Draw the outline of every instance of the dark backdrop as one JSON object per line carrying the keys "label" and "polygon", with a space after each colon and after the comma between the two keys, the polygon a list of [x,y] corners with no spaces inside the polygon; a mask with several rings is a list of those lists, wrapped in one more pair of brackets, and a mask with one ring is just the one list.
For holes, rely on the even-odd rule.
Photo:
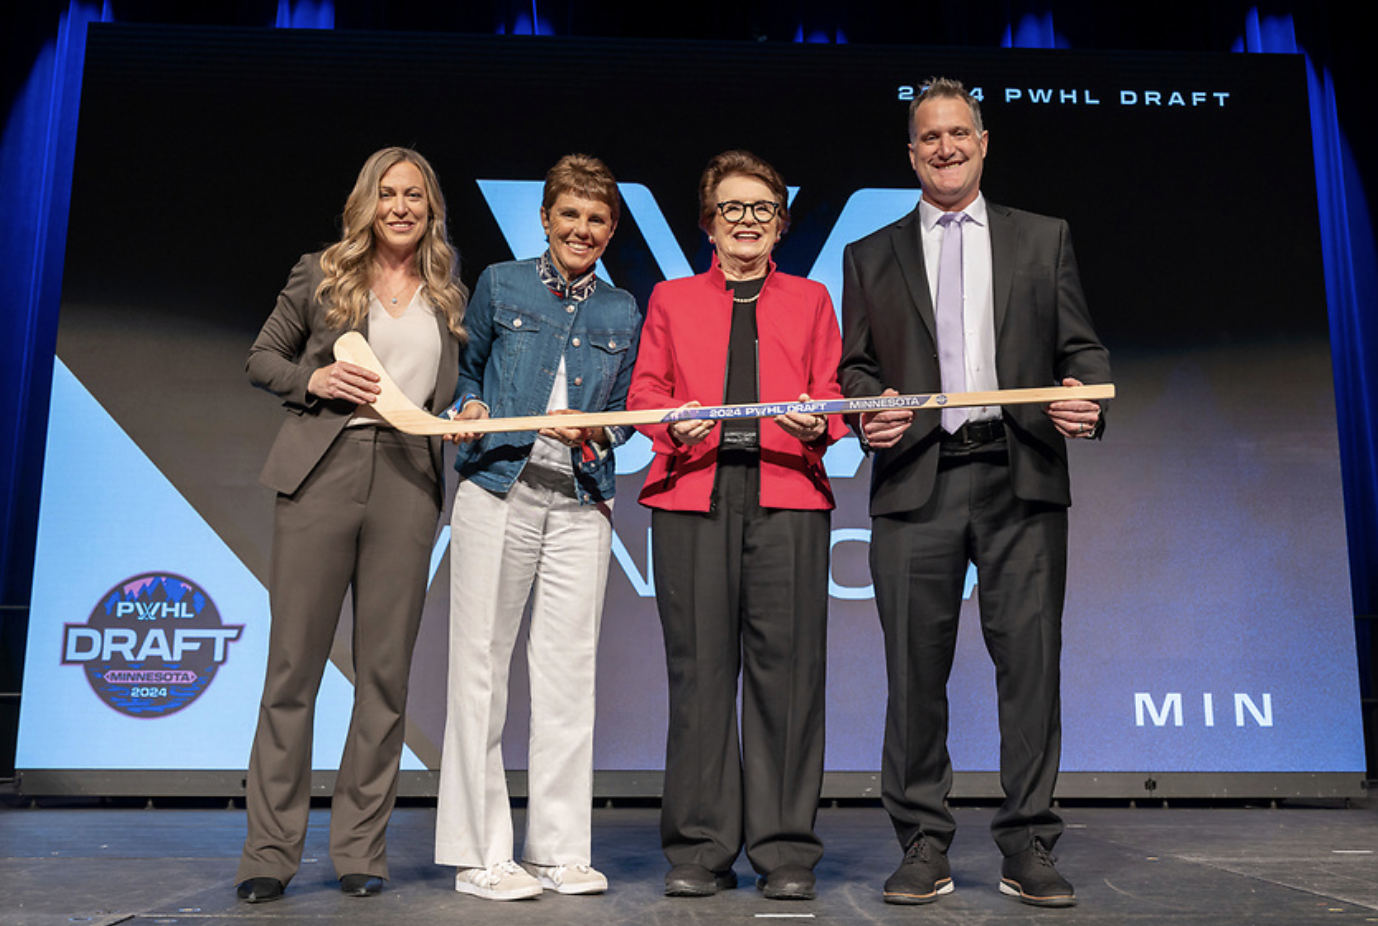
{"label": "dark backdrop", "polygon": [[[1092,3],[1011,4],[921,3],[871,5],[866,12],[837,10],[830,4],[739,3],[701,4],[677,17],[601,3],[341,3],[334,5],[259,1],[213,5],[110,2],[104,6],[113,21],[238,26],[289,25],[361,29],[428,30],[514,33],[536,31],[573,36],[642,36],[787,42],[798,41],[1212,51],[1304,50],[1320,93],[1313,130],[1332,146],[1317,165],[1323,237],[1330,231],[1326,260],[1355,607],[1359,619],[1361,680],[1367,696],[1372,653],[1366,622],[1375,590],[1372,414],[1363,358],[1373,337],[1372,233],[1363,187],[1373,171],[1373,129],[1365,116],[1375,83],[1359,26],[1333,15],[1330,3],[1262,8],[1243,4],[1114,6]],[[90,3],[39,3],[6,10],[3,84],[6,124],[0,159],[5,174],[0,251],[16,277],[3,300],[5,415],[0,421],[0,444],[9,450],[0,469],[4,533],[0,556],[3,614],[0,689],[17,693],[26,622],[44,428],[66,233],[66,214],[85,22],[101,15]],[[1229,171],[1231,165],[1213,160],[1209,131],[1154,138],[1164,170]],[[196,208],[195,190],[147,190],[134,204],[150,203],[164,213]],[[1280,172],[1311,143],[1304,136],[1279,134],[1257,143],[1275,149]],[[1066,139],[1069,182],[1077,182],[1077,164],[1095,160],[1095,139]],[[1051,189],[1048,203],[1019,203],[1058,212],[1061,198]],[[7,694],[5,708],[11,725],[17,695]],[[13,733],[0,725],[0,750]]]}

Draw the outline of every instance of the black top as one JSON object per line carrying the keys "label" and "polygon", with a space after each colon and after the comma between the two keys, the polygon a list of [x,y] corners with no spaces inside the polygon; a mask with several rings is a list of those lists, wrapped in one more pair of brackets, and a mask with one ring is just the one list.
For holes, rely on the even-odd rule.
{"label": "black top", "polygon": [[[727,281],[728,290],[733,293],[733,308],[724,391],[724,403],[730,405],[756,403],[759,399],[758,356],[758,335],[756,317],[757,300],[766,280],[762,278],[743,281]],[[759,421],[754,418],[726,420],[723,425],[722,447],[759,447]]]}

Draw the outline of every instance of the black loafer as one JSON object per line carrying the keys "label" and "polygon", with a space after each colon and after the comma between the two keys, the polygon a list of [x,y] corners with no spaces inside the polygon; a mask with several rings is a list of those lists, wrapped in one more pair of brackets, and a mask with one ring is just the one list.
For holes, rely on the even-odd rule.
{"label": "black loafer", "polygon": [[765,898],[775,900],[814,900],[816,896],[816,881],[813,871],[805,866],[794,864],[786,864],[757,879],[757,887],[762,891]]}
{"label": "black loafer", "polygon": [[261,903],[279,900],[284,894],[284,883],[276,878],[266,877],[257,877],[245,880],[238,885],[237,894],[240,899],[250,903]]}
{"label": "black loafer", "polygon": [[723,872],[714,872],[703,866],[694,864],[680,864],[672,867],[665,877],[665,895],[672,897],[700,897],[713,896],[721,890],[737,888],[736,874],[730,869]]}
{"label": "black loafer", "polygon": [[384,879],[373,875],[358,873],[343,875],[339,880],[341,891],[348,896],[357,897],[365,897],[379,894],[382,890],[384,885]]}

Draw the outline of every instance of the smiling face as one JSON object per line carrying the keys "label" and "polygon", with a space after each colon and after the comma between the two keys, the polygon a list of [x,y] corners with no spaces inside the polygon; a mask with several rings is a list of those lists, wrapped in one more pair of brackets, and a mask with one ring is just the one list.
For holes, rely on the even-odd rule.
{"label": "smiling face", "polygon": [[430,207],[423,176],[417,166],[407,161],[400,161],[385,172],[380,180],[373,229],[377,246],[402,254],[415,251],[427,229]]}
{"label": "smiling face", "polygon": [[[778,213],[767,222],[759,222],[748,208],[740,221],[728,222],[719,212],[715,212],[709,235],[717,250],[720,267],[729,280],[758,279],[766,274],[771,253],[780,237],[780,217]],[[773,202],[777,197],[768,185],[756,177],[735,173],[724,178],[716,188],[715,201],[720,203],[733,201],[742,203]]]}
{"label": "smiling face", "polygon": [[567,281],[572,281],[590,271],[602,255],[615,230],[610,206],[601,200],[589,199],[570,192],[561,192],[549,209],[541,208],[541,220],[547,236],[552,260]]}
{"label": "smiling face", "polygon": [[950,97],[937,97],[921,103],[914,114],[913,141],[909,147],[910,162],[922,186],[924,200],[944,211],[954,211],[966,208],[978,195],[988,139],[987,132],[977,132],[970,108],[963,100]]}

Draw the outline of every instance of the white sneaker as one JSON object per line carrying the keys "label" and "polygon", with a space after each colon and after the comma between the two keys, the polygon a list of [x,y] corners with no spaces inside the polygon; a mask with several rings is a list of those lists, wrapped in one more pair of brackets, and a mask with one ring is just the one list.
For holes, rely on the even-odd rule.
{"label": "white sneaker", "polygon": [[521,866],[534,877],[544,889],[564,894],[593,894],[605,892],[608,888],[607,878],[601,873],[587,864],[544,866],[524,861]]}
{"label": "white sneaker", "polygon": [[543,891],[542,884],[513,861],[509,860],[484,868],[457,868],[454,890],[490,900],[504,901],[538,897]]}

